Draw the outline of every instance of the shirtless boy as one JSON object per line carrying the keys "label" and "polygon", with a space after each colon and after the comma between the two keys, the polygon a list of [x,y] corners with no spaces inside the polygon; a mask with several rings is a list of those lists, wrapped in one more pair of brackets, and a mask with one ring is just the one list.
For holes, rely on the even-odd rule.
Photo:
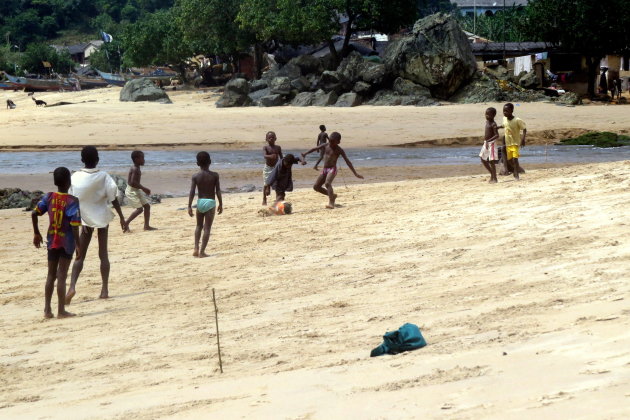
{"label": "shirtless boy", "polygon": [[[196,215],[196,223],[194,249],[193,256],[201,258],[209,256],[205,252],[214,218],[215,214],[215,209],[218,214],[222,214],[222,198],[218,173],[208,170],[211,163],[210,155],[206,152],[199,152],[197,155],[197,164],[200,168],[200,171],[193,175],[189,197],[188,210],[189,217],[193,217],[192,204],[196,190],[198,197]],[[199,244],[202,228],[204,232],[200,249]],[[218,209],[216,206],[215,196],[218,201]]]}
{"label": "shirtless boy", "polygon": [[133,164],[129,171],[128,178],[128,184],[125,191],[126,196],[130,205],[136,209],[125,222],[125,232],[130,232],[129,225],[131,221],[144,212],[144,231],[157,230],[149,225],[150,217],[150,204],[147,196],[151,194],[151,190],[140,184],[141,178],[141,168],[145,163],[144,153],[140,151],[133,151],[131,157]]}
{"label": "shirtless boy", "polygon": [[[350,161],[347,157],[344,150],[339,146],[341,139],[341,135],[337,132],[333,132],[329,137],[329,142],[312,149],[302,154],[302,158],[311,153],[323,149],[324,151],[324,168],[313,186],[314,190],[329,197],[329,202],[326,208],[330,209],[334,209],[335,203],[337,196],[333,190],[332,183],[337,173],[337,161],[340,155],[357,178],[363,179],[364,177],[358,174]],[[325,184],[325,188],[321,187]]]}
{"label": "shirtless boy", "polygon": [[76,251],[78,259],[80,246],[79,228],[81,224],[81,218],[78,199],[68,193],[71,183],[70,171],[64,167],[59,167],[53,172],[54,183],[58,188],[58,192],[49,192],[40,200],[32,214],[32,220],[34,232],[33,245],[39,249],[43,241],[38,225],[37,217],[48,213],[50,223],[47,232],[48,266],[48,273],[45,288],[45,299],[44,318],[53,318],[51,303],[55,280],[57,280],[58,309],[57,318],[63,318],[75,315],[65,310],[66,279],[72,255]]}
{"label": "shirtless boy", "polygon": [[[318,127],[320,128],[320,132],[318,135],[317,140],[316,147],[318,147],[324,144],[329,140],[329,136],[326,132],[326,128],[323,124]],[[314,169],[318,171],[318,166],[319,164],[322,160],[324,156],[324,152],[322,148],[320,151],[320,156],[316,163],[315,162]]]}
{"label": "shirtless boy", "polygon": [[270,189],[269,178],[279,160],[283,158],[281,147],[275,144],[277,138],[275,132],[269,131],[266,135],[266,140],[267,144],[263,148],[263,154],[265,161],[265,166],[263,169],[263,200],[262,205],[267,206],[267,196],[270,195]]}
{"label": "shirtless boy", "polygon": [[495,108],[491,107],[486,110],[485,116],[486,120],[485,129],[484,143],[479,154],[481,161],[485,168],[489,171],[491,176],[489,182],[492,183],[498,183],[497,179],[495,162],[499,160],[498,155],[498,149],[496,143],[499,138],[498,127],[494,119],[497,112]]}

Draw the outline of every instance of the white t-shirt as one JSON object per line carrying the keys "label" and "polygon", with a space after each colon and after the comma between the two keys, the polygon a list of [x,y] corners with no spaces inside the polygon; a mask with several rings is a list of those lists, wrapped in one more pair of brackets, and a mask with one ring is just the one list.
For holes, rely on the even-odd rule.
{"label": "white t-shirt", "polygon": [[117,186],[114,180],[106,173],[95,168],[91,169],[83,168],[72,175],[71,179],[72,185],[69,193],[78,198],[81,212],[82,225],[97,228],[102,228],[107,227],[114,217],[109,205],[117,196]]}

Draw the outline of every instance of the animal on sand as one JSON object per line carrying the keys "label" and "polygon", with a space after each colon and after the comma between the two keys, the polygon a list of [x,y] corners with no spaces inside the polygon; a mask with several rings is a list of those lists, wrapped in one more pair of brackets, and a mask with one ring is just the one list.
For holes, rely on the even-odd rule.
{"label": "animal on sand", "polygon": [[15,103],[10,99],[6,99],[7,109],[15,109],[16,107]]}
{"label": "animal on sand", "polygon": [[46,107],[47,105],[47,103],[45,101],[36,99],[33,95],[32,98],[32,99],[35,103],[37,107],[41,107],[40,106]]}

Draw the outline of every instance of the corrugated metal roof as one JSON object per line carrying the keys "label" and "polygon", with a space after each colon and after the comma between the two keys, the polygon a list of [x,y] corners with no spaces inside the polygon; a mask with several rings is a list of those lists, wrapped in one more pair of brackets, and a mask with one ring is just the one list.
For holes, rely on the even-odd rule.
{"label": "corrugated metal roof", "polygon": [[[452,3],[456,3],[459,7],[473,8],[476,3],[476,7],[489,8],[503,8],[503,0],[458,0],[456,1],[452,1]],[[505,7],[520,6],[524,6],[528,4],[528,0],[505,0]]]}

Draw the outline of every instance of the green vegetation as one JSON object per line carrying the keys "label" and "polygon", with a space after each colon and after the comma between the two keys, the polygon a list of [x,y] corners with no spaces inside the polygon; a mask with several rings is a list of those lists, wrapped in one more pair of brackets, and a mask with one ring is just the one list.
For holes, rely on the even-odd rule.
{"label": "green vegetation", "polygon": [[597,147],[604,148],[626,146],[630,146],[630,137],[609,132],[591,132],[574,138],[562,140],[560,143],[564,145],[591,145]]}
{"label": "green vegetation", "polygon": [[527,20],[526,8],[522,7],[510,7],[491,16],[483,14],[475,18],[468,16],[457,16],[463,29],[486,39],[496,42],[519,42],[530,41],[526,30]]}

